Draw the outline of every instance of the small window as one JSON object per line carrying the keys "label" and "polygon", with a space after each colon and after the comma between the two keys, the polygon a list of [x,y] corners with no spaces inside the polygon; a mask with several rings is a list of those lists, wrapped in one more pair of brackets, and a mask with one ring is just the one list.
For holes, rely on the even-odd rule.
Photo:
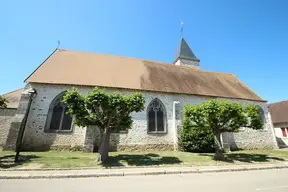
{"label": "small window", "polygon": [[46,126],[45,130],[51,132],[70,132],[72,127],[72,118],[71,116],[66,114],[68,110],[67,106],[63,103],[62,102],[62,98],[63,100],[64,93],[63,93],[59,95],[52,101],[52,102],[49,109]]}
{"label": "small window", "polygon": [[148,132],[151,133],[166,133],[166,113],[165,108],[163,104],[160,100],[156,98],[157,99],[152,100],[148,107],[147,112],[147,117],[148,123],[147,121],[148,127]]}
{"label": "small window", "polygon": [[282,134],[283,137],[287,137],[288,128],[281,128]]}

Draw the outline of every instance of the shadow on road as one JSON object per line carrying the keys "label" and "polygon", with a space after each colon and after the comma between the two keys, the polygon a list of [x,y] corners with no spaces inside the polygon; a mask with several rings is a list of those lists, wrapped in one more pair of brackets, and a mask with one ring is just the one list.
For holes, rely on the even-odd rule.
{"label": "shadow on road", "polygon": [[165,165],[180,164],[182,161],[179,160],[179,158],[170,156],[166,156],[162,157],[157,154],[151,153],[148,154],[138,155],[125,154],[121,154],[114,156],[110,156],[104,166],[108,167],[115,166],[123,166],[127,165],[134,166],[138,166]]}
{"label": "shadow on road", "polygon": [[[285,159],[277,157],[274,157],[263,154],[258,154],[240,153],[232,154],[226,153],[225,155],[225,159],[223,160],[219,160],[221,161],[233,163],[235,161],[243,162],[248,163],[256,163],[276,161],[285,161]],[[213,159],[214,154],[200,154],[198,155],[205,156],[209,156]]]}
{"label": "shadow on road", "polygon": [[14,161],[15,155],[5,155],[7,156],[0,157],[0,168],[5,168],[3,169],[10,168],[20,165],[24,165],[23,164],[31,162],[32,159],[39,158],[38,156],[34,155],[20,155],[19,160],[19,162],[15,163]]}

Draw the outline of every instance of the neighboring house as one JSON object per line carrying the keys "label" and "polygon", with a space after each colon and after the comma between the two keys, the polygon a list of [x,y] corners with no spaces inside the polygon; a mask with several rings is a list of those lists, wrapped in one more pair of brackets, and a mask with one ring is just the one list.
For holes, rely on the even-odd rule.
{"label": "neighboring house", "polygon": [[284,101],[269,104],[268,106],[269,112],[270,112],[274,128],[275,134],[279,147],[288,147],[288,100]]}
{"label": "neighboring house", "polygon": [[109,92],[118,91],[124,94],[130,94],[134,92],[141,92],[145,99],[145,110],[141,112],[132,114],[133,122],[132,128],[125,132],[111,134],[111,150],[145,150],[149,149],[168,150],[177,149],[178,145],[179,129],[181,124],[183,108],[188,104],[195,105],[210,99],[222,99],[243,104],[253,104],[258,105],[265,123],[264,130],[258,131],[242,128],[239,133],[223,134],[223,141],[226,147],[233,149],[242,148],[250,149],[259,148],[278,148],[272,127],[270,126],[266,101],[253,92],[232,74],[217,73],[200,70],[200,61],[194,54],[182,36],[172,64],[132,58],[57,49],[25,80],[27,84],[22,94],[20,103],[13,121],[9,129],[9,133],[3,149],[14,149],[19,130],[25,127],[25,131],[23,139],[23,149],[32,150],[65,149],[92,151],[97,149],[98,145],[99,135],[97,131],[73,125],[73,119],[64,112],[68,109],[61,101],[66,90],[76,86],[82,94],[86,94],[96,86],[104,88]]}
{"label": "neighboring house", "polygon": [[3,109],[0,108],[0,146],[3,146],[6,142],[10,126],[14,116],[16,113],[21,95],[21,93],[25,90],[23,89],[19,89],[12,92],[2,95],[8,102],[7,104],[7,108]]}

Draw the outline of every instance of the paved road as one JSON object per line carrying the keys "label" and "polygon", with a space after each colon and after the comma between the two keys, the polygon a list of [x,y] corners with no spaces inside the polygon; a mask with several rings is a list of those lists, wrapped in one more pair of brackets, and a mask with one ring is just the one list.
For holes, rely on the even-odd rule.
{"label": "paved road", "polygon": [[93,192],[97,191],[104,192],[154,192],[171,192],[184,191],[219,192],[253,192],[257,191],[272,192],[288,192],[288,169],[282,169],[280,170],[267,170],[259,171],[237,172],[215,173],[172,175],[150,176],[138,176],[112,177],[92,178],[70,179],[58,179],[18,180],[0,180],[0,192],[29,192],[33,191],[50,192]]}

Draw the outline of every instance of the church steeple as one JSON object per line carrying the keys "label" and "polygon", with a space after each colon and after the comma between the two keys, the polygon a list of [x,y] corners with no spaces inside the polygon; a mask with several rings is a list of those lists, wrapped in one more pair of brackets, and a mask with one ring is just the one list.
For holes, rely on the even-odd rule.
{"label": "church steeple", "polygon": [[179,45],[176,51],[176,55],[173,64],[178,65],[183,65],[188,66],[190,67],[199,69],[200,67],[199,61],[200,63],[200,61],[195,55],[192,51],[189,46],[185,40],[183,36],[181,36]]}

